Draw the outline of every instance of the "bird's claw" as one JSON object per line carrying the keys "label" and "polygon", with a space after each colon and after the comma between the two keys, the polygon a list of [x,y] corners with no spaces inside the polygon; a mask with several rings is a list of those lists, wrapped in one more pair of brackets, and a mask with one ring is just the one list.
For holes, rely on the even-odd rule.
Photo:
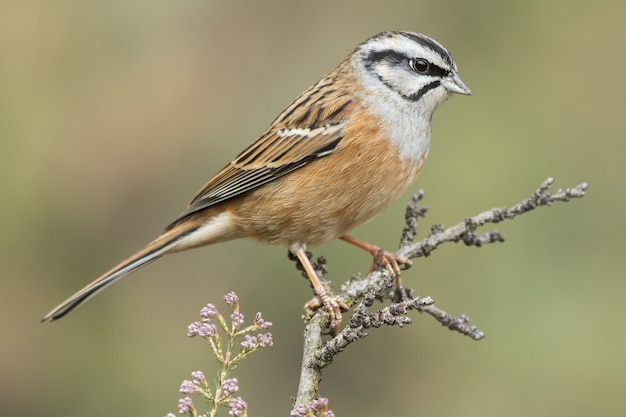
{"label": "bird's claw", "polygon": [[342,321],[342,316],[341,312],[349,309],[346,304],[330,295],[327,291],[324,293],[316,296],[306,303],[304,307],[306,311],[312,311],[324,307],[329,314],[330,326],[329,324],[330,331],[333,336],[337,334]]}

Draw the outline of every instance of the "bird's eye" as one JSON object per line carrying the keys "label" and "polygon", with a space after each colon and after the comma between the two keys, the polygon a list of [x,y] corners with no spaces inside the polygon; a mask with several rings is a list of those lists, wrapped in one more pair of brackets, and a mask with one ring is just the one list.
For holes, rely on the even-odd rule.
{"label": "bird's eye", "polygon": [[423,74],[424,74],[428,71],[430,67],[430,63],[427,60],[419,58],[417,59],[411,59],[409,62],[411,69],[418,73]]}

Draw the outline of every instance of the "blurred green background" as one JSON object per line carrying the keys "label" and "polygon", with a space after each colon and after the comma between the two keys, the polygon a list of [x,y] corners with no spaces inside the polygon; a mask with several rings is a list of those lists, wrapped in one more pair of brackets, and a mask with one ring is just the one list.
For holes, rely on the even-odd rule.
{"label": "blurred green background", "polygon": [[[555,187],[571,187],[585,180],[591,184],[585,199],[543,209],[497,226],[508,242],[479,249],[447,244],[406,272],[404,282],[454,315],[467,314],[488,336],[478,343],[443,329],[430,318],[413,314],[414,324],[403,329],[380,329],[342,354],[325,374],[321,390],[338,416],[420,415],[441,416],[617,416],[626,413],[626,357],[624,176],[626,87],[626,2],[620,1],[332,1],[235,1],[195,0],[9,1],[0,2],[0,180],[2,184],[0,396],[0,415],[104,416],[117,415],[161,416],[176,409],[179,383],[197,368],[212,376],[214,367],[204,343],[186,338],[186,327],[208,301],[225,310],[220,296],[234,289],[249,319],[257,310],[274,323],[274,347],[249,359],[236,373],[251,415],[288,415],[297,384],[301,351],[302,307],[311,290],[286,258],[286,250],[242,240],[166,258],[110,289],[58,323],[39,324],[40,317],[61,300],[151,239],[182,209],[200,186],[260,133],[294,97],[341,61],[358,43],[382,30],[401,29],[423,32],[442,42],[454,55],[462,77],[475,94],[471,97],[455,97],[436,112],[430,158],[412,192],[424,188],[430,212],[421,229],[423,233],[435,222],[450,225],[493,206],[510,206],[531,193],[548,176],[556,177]],[[392,249],[397,245],[409,194],[354,235]],[[342,243],[332,243],[314,251],[329,258],[331,279],[338,283],[369,267],[370,257]]]}

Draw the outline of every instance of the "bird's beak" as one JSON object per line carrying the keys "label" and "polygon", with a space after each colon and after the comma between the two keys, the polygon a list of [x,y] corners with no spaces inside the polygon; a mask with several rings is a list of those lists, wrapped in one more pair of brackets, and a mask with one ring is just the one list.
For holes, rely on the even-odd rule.
{"label": "bird's beak", "polygon": [[465,84],[461,79],[456,71],[453,71],[451,75],[443,79],[442,86],[449,91],[455,93],[466,95],[471,95],[471,91]]}

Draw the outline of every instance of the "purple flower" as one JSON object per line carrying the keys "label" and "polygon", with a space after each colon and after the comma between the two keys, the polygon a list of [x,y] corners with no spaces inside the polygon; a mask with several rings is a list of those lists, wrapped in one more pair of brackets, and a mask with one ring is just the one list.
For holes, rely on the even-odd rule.
{"label": "purple flower", "polygon": [[255,317],[255,319],[254,323],[262,329],[267,329],[271,327],[272,326],[272,322],[265,321],[262,317],[261,313],[259,312],[258,312]]}
{"label": "purple flower", "polygon": [[193,371],[191,374],[193,378],[193,384],[199,385],[202,384],[206,383],[206,379],[203,373],[204,372],[197,370],[199,371]]}
{"label": "purple flower", "polygon": [[238,306],[239,302],[239,299],[235,292],[232,291],[225,295],[224,296],[224,301],[229,305],[234,307]]}
{"label": "purple flower", "polygon": [[328,406],[328,399],[323,397],[319,397],[311,401],[310,405],[313,410],[318,411],[322,411],[327,410]]}
{"label": "purple flower", "polygon": [[245,348],[252,349],[254,349],[257,345],[257,338],[253,336],[247,335],[244,336],[244,341],[241,342],[241,346]]}
{"label": "purple flower", "polygon": [[236,312],[231,315],[231,318],[236,327],[239,327],[243,325],[244,321],[244,315],[238,312]]}
{"label": "purple flower", "polygon": [[308,411],[307,408],[304,404],[299,404],[290,412],[290,416],[293,417],[305,417]]}
{"label": "purple flower", "polygon": [[272,334],[268,332],[268,333],[263,334],[259,334],[257,335],[260,347],[269,347],[273,345],[273,343]]}
{"label": "purple flower", "polygon": [[181,414],[185,414],[189,412],[194,409],[193,403],[191,398],[190,397],[187,397],[179,399],[178,403],[179,413]]}
{"label": "purple flower", "polygon": [[169,413],[164,417],[176,417],[175,414],[170,412],[171,413]]}
{"label": "purple flower", "polygon": [[218,317],[219,313],[216,308],[214,304],[208,304],[200,310],[200,315],[203,320],[207,320],[211,318]]}
{"label": "purple flower", "polygon": [[330,410],[329,410],[324,413],[324,417],[335,417],[334,413]]}
{"label": "purple flower", "polygon": [[213,324],[196,321],[192,323],[188,326],[188,330],[187,335],[190,337],[200,336],[203,337],[214,337],[217,333],[217,327]]}
{"label": "purple flower", "polygon": [[184,380],[181,385],[179,391],[180,392],[185,394],[189,394],[194,392],[198,389],[197,388],[192,381],[186,380]]}
{"label": "purple flower", "polygon": [[224,381],[222,385],[223,390],[226,395],[230,395],[238,391],[239,390],[237,378],[229,378]]}
{"label": "purple flower", "polygon": [[229,415],[233,416],[238,417],[242,416],[244,411],[247,409],[247,404],[241,397],[237,397],[230,401],[228,405],[229,405]]}

